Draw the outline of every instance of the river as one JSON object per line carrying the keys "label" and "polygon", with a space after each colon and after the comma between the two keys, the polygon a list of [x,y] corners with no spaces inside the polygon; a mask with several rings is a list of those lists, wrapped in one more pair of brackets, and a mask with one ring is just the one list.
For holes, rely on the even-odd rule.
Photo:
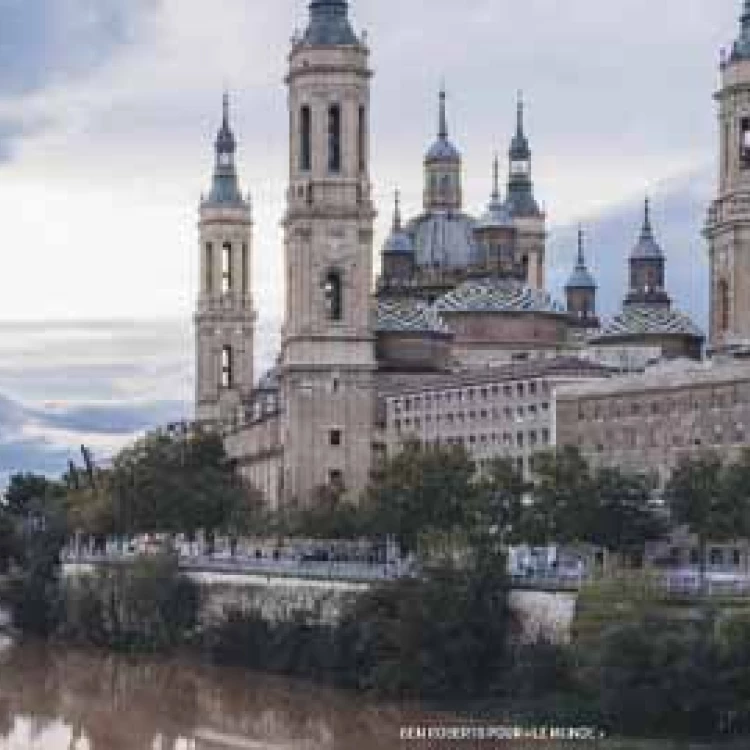
{"label": "river", "polygon": [[[128,658],[101,652],[69,650],[38,645],[6,646],[0,646],[0,750],[387,750],[444,748],[448,750],[480,748],[578,748],[590,750],[640,750],[641,745],[580,742],[563,744],[550,743],[448,742],[432,743],[401,740],[402,727],[433,725],[452,726],[463,723],[449,715],[429,716],[417,710],[378,704],[356,696],[306,683],[256,675],[245,671],[214,667],[184,659]],[[673,747],[660,743],[647,748]]]}

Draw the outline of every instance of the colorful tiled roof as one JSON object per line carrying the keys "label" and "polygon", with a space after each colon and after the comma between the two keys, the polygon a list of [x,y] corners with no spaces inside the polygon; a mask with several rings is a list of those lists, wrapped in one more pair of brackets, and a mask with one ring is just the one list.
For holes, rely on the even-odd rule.
{"label": "colorful tiled roof", "polygon": [[378,300],[377,309],[376,332],[426,333],[450,335],[450,331],[433,308],[423,302],[415,300]]}
{"label": "colorful tiled roof", "polygon": [[438,312],[452,313],[483,312],[498,312],[519,313],[530,312],[567,315],[565,308],[550,297],[549,293],[531,288],[510,279],[487,279],[469,280],[439,299],[434,305]]}
{"label": "colorful tiled roof", "polygon": [[601,330],[594,336],[593,341],[598,341],[609,338],[617,338],[626,336],[653,335],[671,335],[692,336],[698,338],[703,338],[704,334],[687,315],[677,310],[633,306],[625,309],[616,316],[606,321]]}

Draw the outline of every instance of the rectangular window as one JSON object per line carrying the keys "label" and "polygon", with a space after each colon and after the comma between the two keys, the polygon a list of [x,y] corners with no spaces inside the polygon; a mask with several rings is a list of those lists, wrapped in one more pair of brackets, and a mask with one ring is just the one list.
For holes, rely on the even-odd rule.
{"label": "rectangular window", "polygon": [[209,242],[206,244],[205,263],[205,290],[208,295],[213,294],[213,265],[214,261],[213,254],[213,244]]}
{"label": "rectangular window", "polygon": [[332,447],[340,447],[342,444],[342,431],[339,429],[335,429],[330,431],[329,436],[329,442]]}
{"label": "rectangular window", "polygon": [[232,291],[232,247],[231,243],[224,243],[222,255],[222,293],[226,294]]}
{"label": "rectangular window", "polygon": [[343,472],[340,470],[334,469],[329,471],[329,482],[330,486],[336,489],[343,489]]}
{"label": "rectangular window", "polygon": [[328,117],[328,170],[332,173],[339,173],[341,170],[341,108],[338,104],[329,106]]}
{"label": "rectangular window", "polygon": [[221,371],[221,387],[225,389],[231,389],[233,386],[233,352],[231,346],[224,346],[222,350]]}
{"label": "rectangular window", "polygon": [[300,115],[300,171],[311,171],[311,108],[306,105],[301,108]]}

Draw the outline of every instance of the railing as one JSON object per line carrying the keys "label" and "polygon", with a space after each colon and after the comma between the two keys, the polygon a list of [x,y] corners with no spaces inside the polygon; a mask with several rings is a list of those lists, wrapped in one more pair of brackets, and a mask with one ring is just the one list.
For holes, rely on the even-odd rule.
{"label": "railing", "polygon": [[[293,577],[330,580],[371,582],[396,580],[415,575],[415,566],[410,561],[401,559],[377,562],[358,560],[307,560],[298,557],[262,558],[240,554],[193,555],[178,555],[179,570],[189,573],[204,573]],[[68,550],[63,551],[61,558],[62,564],[99,565],[131,565],[138,557],[138,553],[96,552],[89,550]]]}

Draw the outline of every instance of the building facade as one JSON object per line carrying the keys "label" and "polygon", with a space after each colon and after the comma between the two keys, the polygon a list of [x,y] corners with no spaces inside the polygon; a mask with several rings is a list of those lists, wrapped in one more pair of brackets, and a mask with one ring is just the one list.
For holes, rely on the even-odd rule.
{"label": "building facade", "polygon": [[750,446],[750,362],[718,361],[689,364],[682,362],[664,363],[641,373],[558,388],[555,399],[556,445],[577,447],[593,466],[619,467],[632,472],[651,474],[663,486],[682,457],[695,457],[711,449],[730,461]]}
{"label": "building facade", "polygon": [[414,440],[425,446],[463,446],[481,471],[497,458],[510,459],[526,478],[531,478],[533,457],[552,448],[555,442],[555,421],[554,402],[557,389],[565,384],[595,382],[612,374],[608,368],[571,358],[561,358],[520,363],[499,367],[452,373],[436,374],[428,378],[382,380],[379,396],[379,425],[386,455],[394,455],[406,441]]}
{"label": "building facade", "polygon": [[[462,152],[452,140],[446,91],[438,95],[437,134],[422,157],[423,205],[418,216],[403,218],[398,195],[376,282],[373,278],[373,226],[375,215],[370,178],[370,49],[353,29],[346,0],[311,0],[306,30],[293,38],[287,79],[289,114],[289,180],[284,228],[285,310],[281,350],[275,367],[255,381],[252,363],[255,319],[251,289],[252,220],[249,201],[239,191],[227,102],[216,146],[216,164],[211,192],[201,205],[201,288],[196,315],[197,417],[223,426],[228,452],[273,508],[307,503],[322,484],[341,488],[357,498],[377,461],[411,438],[426,444],[464,445],[480,466],[499,456],[511,458],[529,476],[534,453],[558,445],[576,445],[595,463],[651,471],[663,480],[680,456],[712,446],[730,455],[748,444],[746,374],[743,364],[703,366],[704,333],[674,303],[668,291],[668,269],[647,201],[638,237],[628,256],[629,278],[620,311],[609,319],[599,315],[596,278],[587,265],[583,231],[579,233],[577,257],[560,303],[546,288],[546,217],[535,196],[526,109],[519,96],[515,130],[509,142],[507,183],[501,191],[499,158],[493,159],[490,197],[486,207],[472,216],[464,204]],[[710,211],[706,230],[711,261],[711,344],[716,350],[750,338],[750,2],[746,0],[738,41],[722,66],[719,194]],[[614,370],[636,375],[611,377]]]}

